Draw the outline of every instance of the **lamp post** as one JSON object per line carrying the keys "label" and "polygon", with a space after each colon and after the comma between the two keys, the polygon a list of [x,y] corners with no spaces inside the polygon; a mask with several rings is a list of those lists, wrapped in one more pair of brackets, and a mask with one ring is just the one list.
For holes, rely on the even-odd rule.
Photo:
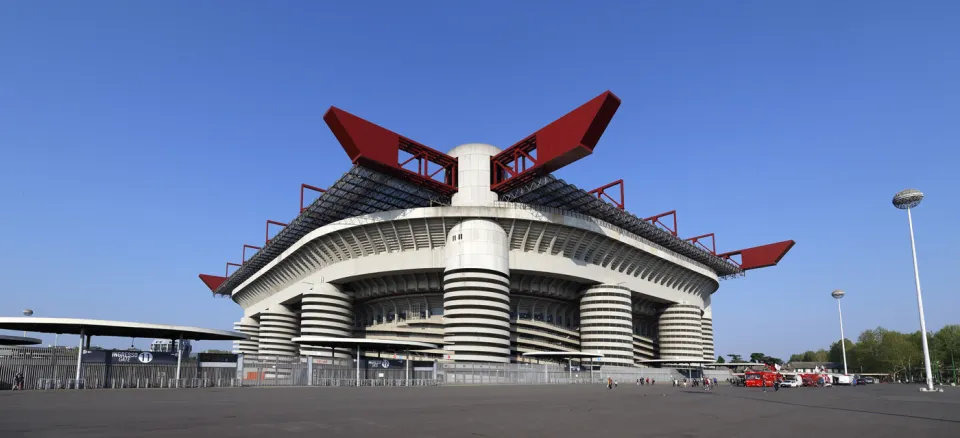
{"label": "lamp post", "polygon": [[[22,313],[25,317],[29,317],[33,315],[34,313],[35,312],[31,309],[27,308],[22,311]],[[23,335],[25,338],[26,336],[26,330],[24,330]]]}
{"label": "lamp post", "polygon": [[917,189],[907,189],[897,193],[892,200],[893,205],[899,209],[907,211],[914,270],[921,331],[921,336],[924,358],[927,384],[926,391],[934,391],[932,373],[923,308],[922,296],[917,261],[911,210],[919,205],[925,195]]}
{"label": "lamp post", "polygon": [[846,355],[845,348],[845,339],[842,320],[842,311],[840,303],[840,299],[845,296],[845,291],[839,290],[834,290],[831,294],[833,298],[837,300],[840,323],[841,338],[840,341],[843,355],[844,375],[848,374],[847,365]]}

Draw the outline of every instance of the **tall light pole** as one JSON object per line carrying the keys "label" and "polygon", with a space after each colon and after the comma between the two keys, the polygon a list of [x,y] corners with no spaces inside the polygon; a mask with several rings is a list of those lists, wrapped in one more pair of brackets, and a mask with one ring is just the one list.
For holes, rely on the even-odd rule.
{"label": "tall light pole", "polygon": [[[34,311],[33,310],[28,308],[29,309],[24,309],[22,312],[22,314],[26,317],[32,316],[34,313]],[[25,338],[26,336],[26,330],[24,330],[23,335]]]}
{"label": "tall light pole", "polygon": [[893,205],[897,208],[907,211],[914,270],[921,331],[921,336],[925,365],[927,391],[934,391],[931,366],[923,308],[922,296],[917,261],[913,227],[911,209],[917,207],[924,197],[923,193],[915,189],[907,189],[897,193],[892,200]]}
{"label": "tall light pole", "polygon": [[848,374],[845,347],[845,339],[842,320],[842,310],[840,304],[840,299],[845,296],[845,291],[839,290],[834,290],[831,294],[833,298],[837,300],[839,316],[840,320],[840,327],[841,337],[840,341],[842,350],[844,370],[844,375]]}

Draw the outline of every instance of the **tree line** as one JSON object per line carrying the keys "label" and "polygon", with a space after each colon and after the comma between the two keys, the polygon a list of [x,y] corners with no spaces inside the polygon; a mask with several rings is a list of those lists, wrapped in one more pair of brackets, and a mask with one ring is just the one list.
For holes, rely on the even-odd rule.
{"label": "tree line", "polygon": [[[854,342],[848,339],[843,339],[846,350],[847,370],[851,373],[888,373],[894,380],[925,381],[921,332],[903,333],[879,327],[863,331]],[[956,382],[957,376],[955,360],[960,357],[960,325],[948,325],[938,331],[927,334],[931,359],[932,373],[936,381]],[[812,350],[790,356],[789,361],[828,362],[843,363],[843,352],[840,341],[832,343],[829,349]]]}

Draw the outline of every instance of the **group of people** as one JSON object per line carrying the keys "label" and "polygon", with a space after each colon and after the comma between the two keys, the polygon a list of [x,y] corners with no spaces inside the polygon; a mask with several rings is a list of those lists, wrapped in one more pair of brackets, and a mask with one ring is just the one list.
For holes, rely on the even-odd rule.
{"label": "group of people", "polygon": [[[703,377],[705,378],[695,378],[689,379],[689,383],[694,387],[698,387],[702,386],[706,390],[716,386],[718,382],[717,378],[710,379],[712,378]],[[674,387],[686,387],[688,383],[688,378],[681,379],[683,380],[674,379],[673,384]]]}
{"label": "group of people", "polygon": [[[650,385],[655,385],[656,381],[655,379],[647,378],[638,378],[636,381],[637,386]],[[607,390],[612,389],[618,387],[618,381],[611,378],[613,377],[608,377],[607,384]]]}

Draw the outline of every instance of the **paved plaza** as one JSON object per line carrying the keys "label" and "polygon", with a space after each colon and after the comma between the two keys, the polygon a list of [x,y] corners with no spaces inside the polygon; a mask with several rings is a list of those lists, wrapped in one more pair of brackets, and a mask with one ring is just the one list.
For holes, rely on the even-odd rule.
{"label": "paved plaza", "polygon": [[608,392],[603,386],[458,386],[411,388],[269,388],[116,390],[0,392],[0,437],[185,437],[278,438],[288,436],[338,437],[374,436],[395,438],[514,437],[590,438],[647,436],[654,437],[871,437],[923,438],[960,436],[960,389],[950,388],[943,394],[923,394],[913,385],[876,385],[857,387],[783,389],[778,394],[753,388],[721,387],[711,392],[666,386],[640,387],[630,384]]}

